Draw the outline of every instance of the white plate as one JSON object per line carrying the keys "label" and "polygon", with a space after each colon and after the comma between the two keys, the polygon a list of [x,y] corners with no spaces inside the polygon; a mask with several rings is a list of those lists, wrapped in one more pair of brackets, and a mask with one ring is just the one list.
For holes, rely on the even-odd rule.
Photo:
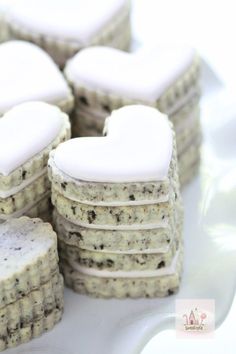
{"label": "white plate", "polygon": [[216,326],[220,325],[226,316],[235,293],[236,273],[236,221],[235,217],[236,203],[236,141],[235,137],[236,123],[234,116],[236,112],[236,106],[209,68],[205,64],[203,85],[204,91],[202,107],[202,119],[204,135],[204,142],[202,148],[202,159],[199,176],[185,188],[183,192],[185,207],[185,261],[183,278],[179,294],[164,299],[112,300],[93,299],[89,297],[78,295],[67,289],[65,291],[65,311],[62,321],[53,330],[39,338],[8,352],[10,354],[103,354],[138,353],[146,342],[159,330],[174,327],[174,309],[176,298],[203,298],[216,299]]}

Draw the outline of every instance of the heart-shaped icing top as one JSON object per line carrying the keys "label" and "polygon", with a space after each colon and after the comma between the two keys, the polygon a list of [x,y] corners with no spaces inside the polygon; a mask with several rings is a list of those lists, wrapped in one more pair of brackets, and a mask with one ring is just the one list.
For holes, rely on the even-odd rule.
{"label": "heart-shaped icing top", "polygon": [[70,90],[63,76],[48,54],[34,44],[22,41],[9,41],[0,45],[0,101],[0,115],[4,113],[16,105],[23,102],[37,100],[44,101],[50,103],[56,103],[63,100],[66,100],[70,94]]}
{"label": "heart-shaped icing top", "polygon": [[127,98],[150,102],[156,101],[186,70],[191,64],[195,56],[195,52],[192,48],[181,46],[164,45],[153,47],[145,47],[135,53],[130,54],[117,49],[105,47],[93,47],[82,50],[69,61],[65,69],[65,73],[68,79],[76,86],[77,81],[79,86],[83,85],[93,90],[100,90]]}
{"label": "heart-shaped icing top", "polygon": [[24,103],[15,107],[6,113],[0,120],[0,174],[7,175],[23,164],[46,147],[57,137],[63,126],[64,118],[65,114],[61,112],[59,108],[42,102],[30,102],[28,103]]}
{"label": "heart-shaped icing top", "polygon": [[54,160],[57,167],[62,171],[73,178],[86,181],[103,182],[140,182],[161,180],[165,179],[167,175],[172,154],[172,132],[168,118],[154,108],[140,105],[129,105],[113,112],[106,123],[106,128],[107,136],[103,137],[75,138],[59,145],[55,151]]}
{"label": "heart-shaped icing top", "polygon": [[53,37],[65,40],[69,40],[85,44],[99,31],[105,27],[124,6],[127,2],[127,0],[100,0],[98,1],[90,0],[21,0],[20,2],[17,0],[8,12],[9,21],[15,22],[17,25],[22,26],[25,30],[32,31],[39,34]]}

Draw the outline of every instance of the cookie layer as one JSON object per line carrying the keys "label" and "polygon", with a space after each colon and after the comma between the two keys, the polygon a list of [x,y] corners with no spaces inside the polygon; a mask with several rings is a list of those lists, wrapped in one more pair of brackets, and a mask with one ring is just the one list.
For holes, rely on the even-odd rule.
{"label": "cookie layer", "polygon": [[18,219],[12,219],[0,225],[0,261],[1,265],[0,284],[0,308],[17,300],[51,279],[52,275],[57,272],[58,268],[57,237],[50,224],[44,223],[39,219],[31,219],[27,217],[22,217]]}
{"label": "cookie layer", "polygon": [[48,177],[46,173],[44,174],[26,187],[26,188],[22,189],[17,193],[10,196],[6,198],[0,198],[0,219],[3,213],[6,217],[20,210],[26,206],[30,204],[31,205],[35,203],[35,201],[40,200],[44,194],[48,192],[50,188],[50,183]]}
{"label": "cookie layer", "polygon": [[106,270],[112,271],[151,270],[159,269],[164,268],[170,265],[178,247],[178,242],[179,236],[178,234],[178,238],[171,243],[169,249],[166,253],[132,253],[132,254],[123,252],[121,253],[110,253],[99,251],[90,251],[67,245],[63,241],[59,240],[59,254],[62,259],[67,260],[69,264],[77,264],[82,267],[93,269]]}
{"label": "cookie layer", "polygon": [[32,291],[27,295],[20,299],[0,309],[0,336],[5,334],[6,329],[8,333],[14,331],[19,328],[36,321],[41,318],[45,317],[45,313],[49,313],[56,307],[62,310],[63,306],[63,279],[60,274],[56,273],[49,281],[38,288]]}
{"label": "cookie layer", "polygon": [[161,252],[166,252],[173,237],[173,232],[170,227],[142,230],[114,230],[92,229],[87,228],[76,225],[63,218],[55,209],[53,215],[54,224],[58,237],[68,245],[88,250],[95,251],[101,250],[110,252],[115,251],[134,252],[141,252],[147,250],[157,249]]}
{"label": "cookie layer", "polygon": [[96,297],[101,297],[108,298],[113,297],[120,298],[129,297],[133,298],[144,297],[164,297],[176,293],[178,290],[181,278],[182,264],[183,257],[181,253],[177,263],[175,274],[157,277],[129,278],[105,278],[87,275],[75,270],[65,262],[61,260],[61,269],[65,279],[65,283],[76,292]]}
{"label": "cookie layer", "polygon": [[0,351],[17,346],[21,344],[25,343],[51,329],[61,320],[63,309],[57,308],[57,307],[49,312],[45,313],[44,317],[37,320],[13,331],[0,336]]}
{"label": "cookie layer", "polygon": [[154,228],[158,226],[165,226],[168,222],[173,212],[173,205],[175,197],[176,196],[170,195],[170,202],[166,202],[155,204],[110,207],[106,206],[93,206],[80,203],[67,199],[52,188],[52,202],[60,214],[70,221],[78,225],[91,228],[116,229],[130,229]]}

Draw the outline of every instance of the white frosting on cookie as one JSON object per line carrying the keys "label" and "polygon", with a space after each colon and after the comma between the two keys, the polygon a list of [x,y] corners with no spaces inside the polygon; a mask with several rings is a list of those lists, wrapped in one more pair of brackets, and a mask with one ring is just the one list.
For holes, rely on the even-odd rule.
{"label": "white frosting on cookie", "polygon": [[147,106],[137,105],[124,107],[112,113],[106,124],[107,137],[85,138],[76,138],[62,144],[56,149],[54,157],[55,164],[60,170],[73,178],[86,181],[119,183],[122,182],[134,182],[157,181],[164,180],[167,176],[172,154],[172,132],[169,121],[166,116],[155,109]]}
{"label": "white frosting on cookie", "polygon": [[27,31],[32,31],[42,35],[54,37],[58,39],[74,41],[83,44],[85,44],[94,36],[111,22],[114,17],[119,15],[119,13],[127,2],[127,0],[57,0],[21,0],[20,2],[17,0],[9,12],[9,21],[13,21]]}
{"label": "white frosting on cookie", "polygon": [[38,47],[30,43],[22,41],[10,41],[0,45],[0,93],[0,115],[4,113],[17,104],[27,101],[39,100],[51,103],[57,103],[63,100],[66,100],[70,94],[70,90],[63,76],[48,54]]}
{"label": "white frosting on cookie", "polygon": [[68,63],[65,70],[66,75],[71,82],[76,86],[85,86],[94,90],[100,90],[127,98],[150,102],[154,102],[190,67],[195,55],[195,51],[191,48],[183,46],[165,45],[151,48],[144,48],[133,54],[126,53],[114,48],[102,47],[93,47],[82,50],[73,58]]}
{"label": "white frosting on cookie", "polygon": [[7,112],[0,121],[0,173],[4,175],[9,175],[14,170],[23,164],[50,144],[58,135],[63,125],[63,119],[64,115],[59,108],[42,102],[31,102],[19,105]]}
{"label": "white frosting on cookie", "polygon": [[81,273],[86,275],[104,278],[142,278],[157,277],[171,275],[175,273],[177,268],[177,264],[179,257],[179,250],[175,255],[171,264],[169,267],[164,267],[159,269],[153,270],[145,270],[137,271],[139,270],[127,271],[116,271],[102,270],[91,268],[89,268],[82,266],[75,262],[69,261],[69,263],[73,269],[80,272]]}

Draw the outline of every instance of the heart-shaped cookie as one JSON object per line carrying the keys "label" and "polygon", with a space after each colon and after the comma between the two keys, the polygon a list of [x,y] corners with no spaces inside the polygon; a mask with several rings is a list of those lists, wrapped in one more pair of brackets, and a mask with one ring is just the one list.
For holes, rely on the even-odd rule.
{"label": "heart-shaped cookie", "polygon": [[66,134],[66,130],[69,130],[69,124],[67,115],[62,113],[59,108],[42,102],[29,102],[16,106],[4,115],[2,119],[0,119],[0,176],[3,175],[7,176],[13,171],[31,159],[37,154],[46,148],[58,137],[62,131],[65,136]]}
{"label": "heart-shaped cookie", "polygon": [[0,93],[0,116],[17,104],[27,101],[39,100],[57,105],[65,111],[69,112],[73,106],[73,98],[70,90],[63,76],[48,54],[33,44],[21,41],[10,41],[0,45]]}
{"label": "heart-shaped cookie", "polygon": [[37,0],[21,0],[21,3],[17,2],[9,11],[9,17],[15,22],[31,31],[35,32],[42,35],[46,35],[66,40],[77,41],[83,44],[85,44],[113,18],[122,8],[126,2],[126,0],[101,0],[97,1],[91,0],[41,0],[40,2]]}
{"label": "heart-shaped cookie", "polygon": [[93,47],[83,50],[70,60],[65,69],[65,74],[74,87],[83,87],[93,91],[97,90],[109,94],[118,96],[124,99],[129,99],[144,102],[155,103],[161,96],[168,89],[190,69],[195,60],[196,54],[192,48],[184,46],[163,45],[150,48],[143,48],[135,53],[127,53],[113,48],[103,47]]}
{"label": "heart-shaped cookie", "polygon": [[81,138],[73,139],[60,145],[55,151],[54,160],[56,165],[61,171],[74,178],[79,180],[100,182],[109,182],[156,181],[165,179],[168,173],[172,152],[172,131],[167,117],[153,108],[140,105],[123,107],[120,110],[113,112],[106,125],[107,136],[95,138]]}
{"label": "heart-shaped cookie", "polygon": [[129,0],[101,0],[97,1],[91,0],[44,0],[40,1],[34,0],[22,0],[19,4],[18,0],[8,11],[7,18],[10,29],[14,37],[31,41],[46,49],[53,57],[58,64],[63,65],[65,60],[82,48],[94,44],[106,44],[125,49],[122,43],[122,34],[124,42],[128,42],[129,38],[125,39],[126,30],[129,26]]}

